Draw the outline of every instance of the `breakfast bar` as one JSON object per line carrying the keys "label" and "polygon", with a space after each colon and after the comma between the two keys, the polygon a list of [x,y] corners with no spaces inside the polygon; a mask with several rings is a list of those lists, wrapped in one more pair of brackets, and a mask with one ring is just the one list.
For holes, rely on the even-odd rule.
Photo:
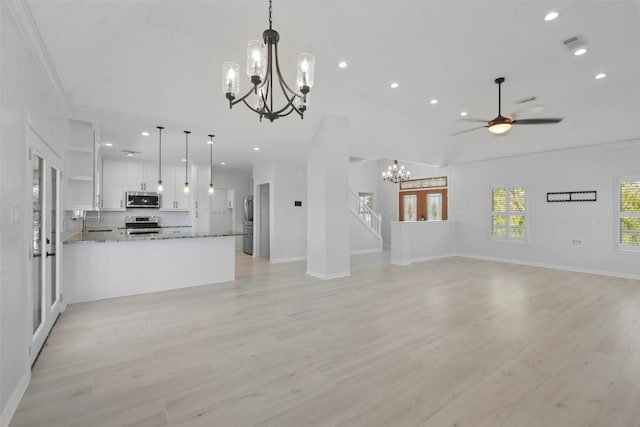
{"label": "breakfast bar", "polygon": [[168,290],[235,280],[235,257],[236,237],[243,233],[188,233],[133,236],[109,232],[101,236],[80,234],[65,241],[63,247],[63,262],[66,302],[73,303],[89,301]]}

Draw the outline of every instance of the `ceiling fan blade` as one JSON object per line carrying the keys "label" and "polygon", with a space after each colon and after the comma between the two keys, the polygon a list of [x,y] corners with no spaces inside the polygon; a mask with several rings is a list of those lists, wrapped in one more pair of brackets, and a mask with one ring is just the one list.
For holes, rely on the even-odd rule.
{"label": "ceiling fan blade", "polygon": [[536,118],[534,119],[522,119],[514,120],[513,119],[512,124],[530,124],[528,125],[535,124],[553,124],[561,122],[564,118]]}
{"label": "ceiling fan blade", "polygon": [[487,125],[478,127],[473,128],[460,131],[449,134],[450,136],[454,136],[462,134],[476,130],[489,127]]}
{"label": "ceiling fan blade", "polygon": [[474,118],[465,118],[467,117],[458,119],[459,121],[476,122],[483,123],[487,123],[491,120],[480,119]]}

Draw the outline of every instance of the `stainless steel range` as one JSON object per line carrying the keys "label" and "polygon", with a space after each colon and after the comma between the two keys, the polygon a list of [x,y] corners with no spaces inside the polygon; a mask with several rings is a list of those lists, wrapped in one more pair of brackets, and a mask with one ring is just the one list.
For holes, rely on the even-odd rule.
{"label": "stainless steel range", "polygon": [[160,232],[160,225],[159,227],[160,218],[157,216],[126,216],[125,219],[126,234],[129,235],[152,234],[156,234]]}

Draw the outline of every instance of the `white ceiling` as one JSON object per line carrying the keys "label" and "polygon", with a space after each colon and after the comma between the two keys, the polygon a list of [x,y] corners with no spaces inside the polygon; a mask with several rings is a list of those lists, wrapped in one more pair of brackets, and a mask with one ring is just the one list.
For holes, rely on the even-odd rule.
{"label": "white ceiling", "polygon": [[[393,158],[436,165],[443,165],[640,138],[640,83],[640,8],[637,1],[348,1],[274,1],[274,28],[280,32],[281,67],[289,82],[294,80],[296,54],[309,51],[316,56],[316,81],[304,121],[292,116],[273,122],[259,123],[256,115],[240,104],[230,111],[221,89],[221,63],[231,60],[244,67],[247,40],[260,38],[267,25],[267,1],[140,1],[85,1],[27,0],[73,110],[99,121],[103,140],[115,144],[111,150],[119,155],[122,149],[140,150],[144,159],[157,159],[157,124],[166,126],[162,157],[178,162],[184,155],[184,129],[191,129],[190,157],[208,162],[207,133],[216,133],[215,157],[233,167],[249,167],[253,162],[272,158],[305,159],[307,142],[311,140],[323,116],[330,114],[350,119],[350,155],[367,158]],[[522,117],[565,117],[559,125],[514,127],[506,136],[494,137],[484,129],[454,137],[448,134],[477,125],[458,121],[460,111],[468,111],[469,116],[490,119],[497,114],[497,88],[493,81],[499,75],[508,78],[503,88],[503,114],[523,109]],[[577,58],[563,46],[562,41],[578,34],[586,39],[589,53]],[[561,13],[557,20],[548,23],[542,19],[550,9]],[[538,99],[530,104],[516,105],[513,101],[533,95]],[[341,59],[349,62],[347,70],[336,67]],[[593,79],[599,71],[609,74],[604,80]],[[241,89],[246,90],[248,77],[241,75]],[[152,137],[140,137],[141,130],[151,130]],[[397,90],[388,88],[392,80],[401,84]],[[429,103],[431,97],[440,100],[436,106]]]}

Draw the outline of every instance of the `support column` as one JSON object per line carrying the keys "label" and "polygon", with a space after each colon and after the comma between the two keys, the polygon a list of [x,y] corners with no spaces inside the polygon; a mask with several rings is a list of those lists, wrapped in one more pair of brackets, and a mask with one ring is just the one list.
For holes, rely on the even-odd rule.
{"label": "support column", "polygon": [[342,277],[350,276],[350,246],[348,192],[348,169],[349,165],[348,130],[348,123],[346,119],[334,116],[325,116],[319,127],[317,134],[308,147],[307,162],[307,274],[326,280]]}

